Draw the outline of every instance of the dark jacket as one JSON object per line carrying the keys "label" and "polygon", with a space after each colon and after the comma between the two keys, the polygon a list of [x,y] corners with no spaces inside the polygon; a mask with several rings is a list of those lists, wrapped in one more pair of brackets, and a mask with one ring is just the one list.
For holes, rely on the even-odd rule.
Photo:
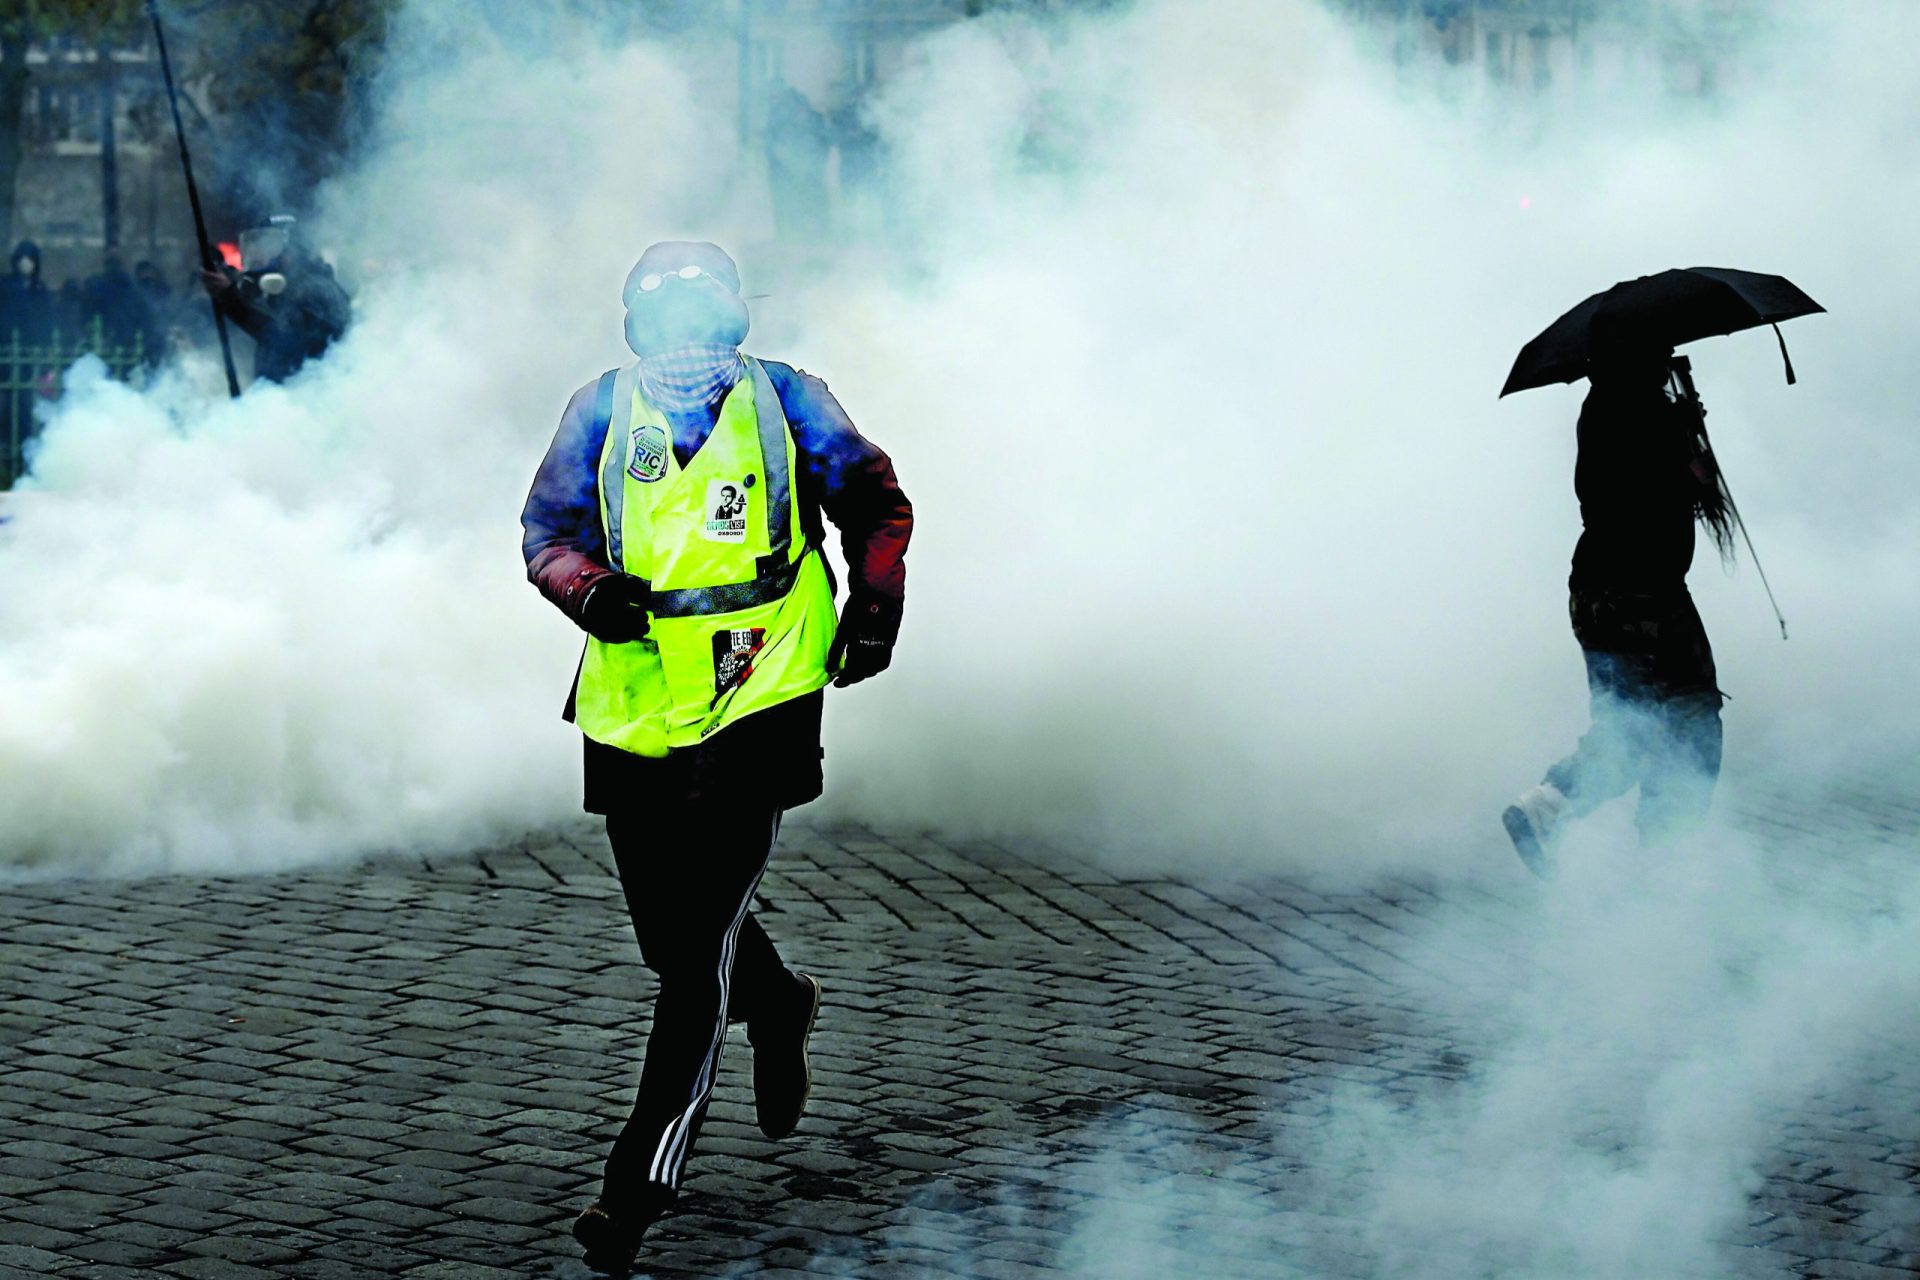
{"label": "dark jacket", "polygon": [[[9,342],[16,334],[23,345],[36,345],[45,341],[54,325],[54,303],[41,275],[42,254],[37,244],[28,239],[17,244],[8,260],[5,277],[0,279],[0,345]],[[23,257],[31,263],[31,272],[23,277],[13,271],[13,264]]]}
{"label": "dark jacket", "polygon": [[1694,552],[1694,480],[1691,469],[1692,453],[1685,412],[1671,401],[1657,383],[1625,390],[1595,386],[1585,401],[1579,419],[1575,483],[1584,529],[1573,555],[1570,586],[1576,594],[1599,592],[1657,595],[1683,591]]}
{"label": "dark jacket", "polygon": [[1575,639],[1588,654],[1590,686],[1618,698],[1662,701],[1681,697],[1718,703],[1717,676],[1710,643],[1684,582],[1694,554],[1697,481],[1692,471],[1693,447],[1687,414],[1654,382],[1631,388],[1597,387],[1590,392],[1579,418],[1575,486],[1585,528],[1573,554],[1570,612]]}
{"label": "dark jacket", "polygon": [[[858,612],[869,629],[893,636],[899,629],[905,592],[905,555],[912,530],[913,512],[887,454],[861,436],[823,381],[779,362],[763,361],[796,443],[796,484],[803,536],[814,546],[825,546],[825,519],[836,525],[851,578],[846,609]],[[648,760],[586,740],[586,809],[607,813],[633,795],[667,786],[686,794],[751,781],[783,808],[806,802],[820,794],[820,695],[816,694],[750,715],[695,747],[673,752],[664,760]],[[574,392],[539,469],[522,513],[524,557],[532,584],[578,626],[586,594],[595,583],[612,575],[600,519],[596,472],[607,424],[593,420],[598,378]],[[714,424],[711,409],[705,415],[671,417],[677,453],[697,447]]]}
{"label": "dark jacket", "polygon": [[279,268],[287,278],[287,287],[271,298],[244,284],[215,294],[219,309],[255,342],[254,376],[276,382],[291,378],[310,359],[319,358],[344,332],[350,319],[351,303],[326,262],[311,257],[285,263]]}

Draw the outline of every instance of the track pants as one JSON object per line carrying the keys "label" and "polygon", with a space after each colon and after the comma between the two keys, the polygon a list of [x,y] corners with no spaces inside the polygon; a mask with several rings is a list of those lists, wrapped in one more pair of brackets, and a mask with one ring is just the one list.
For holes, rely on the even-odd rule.
{"label": "track pants", "polygon": [[657,975],[658,985],[636,1103],[606,1162],[603,1202],[621,1207],[677,1189],[713,1090],[729,1020],[753,1022],[762,1011],[776,1011],[798,983],[749,909],[777,836],[780,811],[772,806],[693,800],[608,816],[607,829],[643,961]]}

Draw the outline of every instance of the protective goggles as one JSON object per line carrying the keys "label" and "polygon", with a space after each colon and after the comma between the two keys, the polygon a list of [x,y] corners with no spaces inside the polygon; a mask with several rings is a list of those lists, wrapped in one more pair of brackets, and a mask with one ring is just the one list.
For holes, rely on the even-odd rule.
{"label": "protective goggles", "polygon": [[637,284],[637,291],[642,294],[653,293],[662,287],[667,280],[676,278],[685,281],[691,281],[704,276],[718,284],[729,292],[733,292],[732,288],[726,281],[701,267],[696,265],[688,265],[671,272],[650,272],[641,276]]}

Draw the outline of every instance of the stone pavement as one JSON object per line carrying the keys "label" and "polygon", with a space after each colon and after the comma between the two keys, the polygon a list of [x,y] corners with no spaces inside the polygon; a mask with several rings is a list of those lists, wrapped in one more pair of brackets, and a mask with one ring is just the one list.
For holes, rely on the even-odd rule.
{"label": "stone pavement", "polygon": [[[1335,1129],[1363,1095],[1389,1105],[1448,1096],[1499,1043],[1501,985],[1476,994],[1469,974],[1501,971],[1541,893],[1503,861],[1478,873],[1339,886],[1275,875],[1208,884],[1113,874],[1063,855],[790,823],[760,908],[791,962],[825,981],[813,1106],[796,1136],[769,1144],[752,1125],[747,1048],[737,1029],[679,1211],[656,1231],[644,1262],[655,1276],[1307,1276],[1581,1274],[1497,1266],[1473,1240],[1388,1240],[1357,1225],[1377,1147]],[[0,886],[0,1276],[60,1280],[582,1276],[567,1230],[631,1094],[648,995],[598,829],[585,823],[477,856],[256,878],[51,881]],[[1704,1275],[1886,1277],[1920,1272],[1920,1042],[1913,1027],[1887,1026],[1877,1047],[1767,1112],[1758,1182]],[[1804,804],[1748,805],[1746,824],[1787,841],[1816,830],[1829,857],[1885,870],[1915,846],[1920,809],[1891,800],[1830,797],[1816,822]],[[1601,1136],[1594,1150],[1618,1155],[1633,1139]]]}

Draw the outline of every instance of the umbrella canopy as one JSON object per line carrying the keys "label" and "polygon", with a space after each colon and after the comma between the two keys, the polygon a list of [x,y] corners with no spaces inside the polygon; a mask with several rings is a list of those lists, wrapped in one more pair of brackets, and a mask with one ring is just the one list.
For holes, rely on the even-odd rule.
{"label": "umbrella canopy", "polygon": [[[1591,330],[1596,317],[1643,334],[1653,343],[1667,348],[1826,310],[1784,277],[1726,268],[1695,267],[1666,271],[1620,283],[1590,297],[1566,313],[1522,349],[1500,395],[1557,383],[1569,383],[1587,376]],[[1788,382],[1795,380],[1790,360],[1787,365]]]}

